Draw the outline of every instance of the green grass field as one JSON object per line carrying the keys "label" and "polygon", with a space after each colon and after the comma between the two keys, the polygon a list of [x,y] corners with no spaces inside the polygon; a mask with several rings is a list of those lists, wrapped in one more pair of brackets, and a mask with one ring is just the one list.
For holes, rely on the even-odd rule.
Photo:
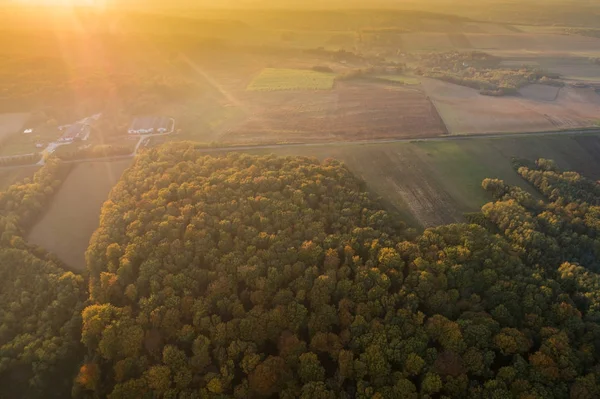
{"label": "green grass field", "polygon": [[266,68],[257,76],[253,80],[248,86],[246,90],[253,91],[270,91],[293,90],[329,90],[333,88],[335,79],[335,74],[331,73],[325,73],[308,70],[286,69]]}
{"label": "green grass field", "polygon": [[18,133],[12,135],[0,145],[0,156],[13,156],[41,152],[42,149],[36,147],[36,143],[41,143],[46,144],[59,138],[63,134],[57,130],[59,129],[48,127],[44,127],[37,129],[35,133],[29,134]]}
{"label": "green grass field", "polygon": [[28,238],[29,242],[40,246],[56,254],[72,269],[81,272],[85,271],[85,262],[84,255],[92,234],[98,226],[101,207],[108,198],[109,192],[119,179],[125,169],[131,165],[132,159],[111,162],[94,162],[77,164],[71,172],[55,196],[49,208],[43,217],[32,229]]}

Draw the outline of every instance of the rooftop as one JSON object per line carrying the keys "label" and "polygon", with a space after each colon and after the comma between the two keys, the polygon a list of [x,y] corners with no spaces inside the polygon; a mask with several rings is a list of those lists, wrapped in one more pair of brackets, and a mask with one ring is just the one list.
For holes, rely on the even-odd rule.
{"label": "rooftop", "polygon": [[129,128],[130,131],[134,132],[147,131],[145,132],[154,131],[167,131],[171,129],[172,119],[168,117],[160,116],[142,116],[134,118]]}

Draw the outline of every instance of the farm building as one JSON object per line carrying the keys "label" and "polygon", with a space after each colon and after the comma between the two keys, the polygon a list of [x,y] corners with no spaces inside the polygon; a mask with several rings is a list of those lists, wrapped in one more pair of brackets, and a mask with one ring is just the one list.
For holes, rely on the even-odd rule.
{"label": "farm building", "polygon": [[59,141],[64,142],[69,142],[73,141],[77,139],[83,140],[87,140],[91,132],[91,129],[90,125],[81,123],[76,123],[63,128],[65,132],[59,139]]}
{"label": "farm building", "polygon": [[164,133],[171,132],[173,128],[173,120],[169,118],[163,117],[161,117],[157,129],[158,133]]}
{"label": "farm building", "polygon": [[171,118],[165,117],[147,116],[142,117],[138,117],[134,119],[128,130],[128,134],[162,134],[171,133],[174,128],[174,120]]}
{"label": "farm building", "polygon": [[69,125],[64,125],[57,128],[61,131],[65,132],[59,139],[59,141],[64,142],[69,142],[73,141],[77,139],[84,141],[88,139],[91,132],[91,127],[101,116],[101,114],[96,114]]}
{"label": "farm building", "polygon": [[153,129],[154,121],[154,117],[138,117],[133,120],[128,131],[129,134],[145,134],[152,133]]}

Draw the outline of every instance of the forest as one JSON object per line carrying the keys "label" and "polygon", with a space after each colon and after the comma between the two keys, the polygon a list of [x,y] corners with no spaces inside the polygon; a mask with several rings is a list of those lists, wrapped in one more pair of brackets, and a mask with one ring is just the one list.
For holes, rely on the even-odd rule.
{"label": "forest", "polygon": [[[469,223],[441,226],[419,233],[402,222],[368,193],[367,186],[338,161],[296,157],[253,156],[236,153],[206,156],[193,143],[172,143],[142,153],[111,192],[87,252],[88,292],[83,288],[84,277],[61,271],[50,256],[16,238],[37,212],[28,213],[15,202],[4,215],[0,269],[2,287],[0,305],[0,398],[9,380],[13,392],[31,392],[27,397],[42,397],[40,388],[51,388],[57,397],[110,398],[594,398],[600,397],[600,185],[574,172],[563,172],[550,160],[514,160],[514,168],[531,186],[531,192],[488,178],[481,185],[495,198],[478,213],[468,215]],[[44,203],[53,193],[38,191],[42,178],[59,183],[60,161],[54,160],[29,183],[14,186],[0,196],[2,205],[33,195],[31,206]],[[48,384],[49,377],[65,383]]]}
{"label": "forest", "polygon": [[30,246],[25,240],[26,233],[48,204],[70,170],[70,165],[51,159],[34,177],[13,185],[0,194],[0,398],[65,398],[71,389],[73,374],[77,369],[84,352],[80,342],[81,330],[81,315],[87,296],[84,277],[65,270],[59,260],[42,249]]}
{"label": "forest", "polygon": [[553,73],[537,68],[525,65],[519,68],[509,68],[501,65],[501,58],[479,51],[463,52],[454,51],[445,53],[429,53],[416,56],[417,67],[415,72],[420,75],[433,78],[479,90],[481,95],[500,96],[518,94],[518,89],[528,85],[536,83],[560,87],[564,86],[559,74]]}

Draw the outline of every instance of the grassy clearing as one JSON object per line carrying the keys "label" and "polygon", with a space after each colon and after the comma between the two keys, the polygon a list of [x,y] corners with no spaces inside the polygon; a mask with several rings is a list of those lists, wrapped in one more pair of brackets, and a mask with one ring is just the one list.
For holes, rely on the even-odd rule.
{"label": "grassy clearing", "polygon": [[12,156],[29,154],[42,151],[36,147],[34,142],[30,142],[23,140],[11,140],[4,143],[0,149],[0,156]]}
{"label": "grassy clearing", "polygon": [[62,133],[55,128],[45,126],[35,130],[35,132],[30,134],[23,134],[22,132],[18,132],[8,137],[0,146],[0,156],[13,156],[41,152],[42,148],[37,148],[36,143],[46,144],[59,138]]}
{"label": "grassy clearing", "polygon": [[78,164],[71,172],[54,199],[50,207],[39,223],[34,226],[28,238],[29,242],[40,246],[56,254],[69,266],[75,270],[85,271],[85,263],[84,254],[89,243],[91,236],[99,224],[99,216],[101,207],[106,200],[110,191],[119,179],[124,170],[131,165],[132,160],[111,162],[95,162]]}
{"label": "grassy clearing", "polygon": [[266,68],[248,85],[247,90],[252,91],[270,91],[293,90],[329,90],[333,88],[335,79],[335,74],[331,73],[324,73],[308,70],[288,69]]}
{"label": "grassy clearing", "polygon": [[11,135],[19,132],[31,114],[28,113],[9,113],[5,114],[0,114],[0,142],[6,138]]}

